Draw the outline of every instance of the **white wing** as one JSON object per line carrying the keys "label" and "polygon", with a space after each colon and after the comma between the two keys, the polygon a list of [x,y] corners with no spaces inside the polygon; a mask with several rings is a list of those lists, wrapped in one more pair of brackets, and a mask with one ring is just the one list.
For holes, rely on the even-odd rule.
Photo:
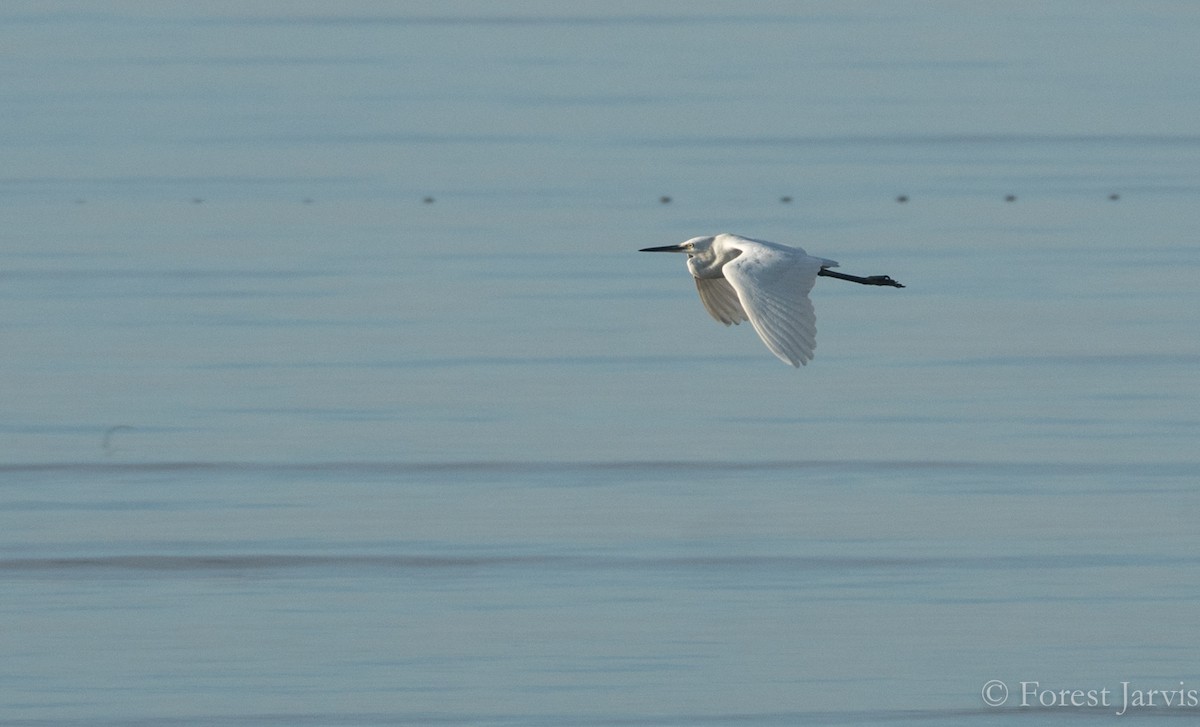
{"label": "white wing", "polygon": [[713,318],[726,325],[738,324],[748,318],[737,293],[727,280],[720,278],[694,278],[701,299],[706,309]]}
{"label": "white wing", "polygon": [[816,343],[815,313],[808,295],[814,284],[821,266],[833,262],[809,256],[801,251],[749,244],[741,246],[742,254],[723,266],[722,272],[739,298],[741,306],[764,343],[778,358],[797,367],[812,359]]}

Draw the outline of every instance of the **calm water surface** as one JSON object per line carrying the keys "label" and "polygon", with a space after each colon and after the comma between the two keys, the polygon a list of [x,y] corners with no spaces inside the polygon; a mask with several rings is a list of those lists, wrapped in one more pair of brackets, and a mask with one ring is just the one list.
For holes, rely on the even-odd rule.
{"label": "calm water surface", "polygon": [[[1200,249],[1194,232],[1200,184],[1200,98],[1191,93],[1200,11],[1187,4],[949,3],[607,4],[603,9],[535,3],[294,4],[8,3],[1,12],[0,241],[0,724],[485,725],[1008,723],[1193,720],[1200,705],[1198,531],[1200,408]],[[858,274],[890,274],[909,287],[877,290],[822,280],[813,294],[820,331],[816,361],[798,372],[777,362],[746,326],[725,330],[706,317],[681,262],[633,252],[723,230],[799,245]],[[1062,689],[1094,693],[1090,705],[1063,704]]]}

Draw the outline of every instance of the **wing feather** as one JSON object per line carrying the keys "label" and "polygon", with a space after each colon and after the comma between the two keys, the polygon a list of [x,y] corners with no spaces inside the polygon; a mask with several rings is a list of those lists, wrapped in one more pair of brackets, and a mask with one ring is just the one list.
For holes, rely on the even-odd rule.
{"label": "wing feather", "polygon": [[767,347],[780,359],[797,367],[812,360],[816,342],[815,313],[809,295],[822,264],[832,262],[809,256],[801,251],[749,245],[742,253],[723,267],[722,272],[735,292],[749,320]]}
{"label": "wing feather", "polygon": [[737,293],[727,280],[720,278],[694,278],[701,299],[708,313],[716,320],[726,325],[737,324],[747,319],[747,315],[741,304]]}

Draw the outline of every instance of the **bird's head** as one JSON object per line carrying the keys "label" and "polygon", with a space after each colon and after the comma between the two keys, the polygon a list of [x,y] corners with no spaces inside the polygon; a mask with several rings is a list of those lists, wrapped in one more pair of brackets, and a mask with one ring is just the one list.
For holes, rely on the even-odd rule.
{"label": "bird's head", "polygon": [[677,245],[671,245],[659,247],[652,247],[639,250],[645,252],[666,252],[687,253],[690,258],[699,255],[703,255],[711,250],[715,239],[712,235],[706,237],[695,237]]}

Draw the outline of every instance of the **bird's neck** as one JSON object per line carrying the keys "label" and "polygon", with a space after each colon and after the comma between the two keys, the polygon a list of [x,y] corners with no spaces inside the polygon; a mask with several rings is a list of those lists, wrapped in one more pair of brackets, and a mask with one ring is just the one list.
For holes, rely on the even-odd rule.
{"label": "bird's neck", "polygon": [[719,278],[724,277],[721,270],[722,266],[715,258],[702,258],[695,256],[689,256],[687,263],[689,270],[694,277],[704,279]]}

